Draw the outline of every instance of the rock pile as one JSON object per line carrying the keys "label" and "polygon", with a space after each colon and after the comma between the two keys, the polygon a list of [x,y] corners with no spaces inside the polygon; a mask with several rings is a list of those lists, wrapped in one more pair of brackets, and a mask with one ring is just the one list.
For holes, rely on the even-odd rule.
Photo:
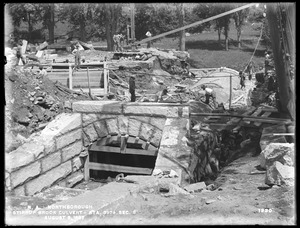
{"label": "rock pile", "polygon": [[294,186],[294,179],[295,171],[294,167],[295,163],[294,143],[271,143],[267,145],[260,155],[260,166],[267,170],[266,174],[265,183],[269,185],[281,185]]}

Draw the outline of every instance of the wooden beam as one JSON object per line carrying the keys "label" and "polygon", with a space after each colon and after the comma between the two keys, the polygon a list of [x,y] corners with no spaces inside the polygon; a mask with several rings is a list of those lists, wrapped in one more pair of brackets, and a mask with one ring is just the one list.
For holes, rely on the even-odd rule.
{"label": "wooden beam", "polygon": [[249,123],[250,121],[266,123],[281,124],[288,124],[292,123],[292,121],[287,119],[281,119],[271,118],[255,117],[248,117],[243,119],[246,123]]}
{"label": "wooden beam", "polygon": [[136,44],[140,44],[157,39],[174,33],[190,28],[207,22],[213,20],[217,19],[224,16],[231,14],[236,12],[250,7],[255,5],[257,3],[251,3],[237,8],[220,14],[213,16],[208,18],[191,24],[163,33],[159,35],[144,39],[140,41],[136,42]]}
{"label": "wooden beam", "polygon": [[[121,149],[120,147],[102,146],[92,145],[89,151],[96,152],[116,153],[121,153]],[[144,155],[151,156],[157,156],[157,154],[158,150],[148,150],[140,149],[126,148],[126,154]]]}
{"label": "wooden beam", "polygon": [[276,118],[261,117],[255,116],[241,115],[226,113],[190,113],[190,116],[220,116],[235,117],[242,118],[247,121],[253,121],[259,119],[263,119],[275,121],[282,122],[293,122],[290,119]]}
{"label": "wooden beam", "polygon": [[129,173],[140,174],[151,175],[153,170],[154,169],[148,168],[133,167],[127,166],[116,165],[110,164],[98,163],[90,162],[89,165],[89,169],[95,170],[108,171],[124,173]]}
{"label": "wooden beam", "polygon": [[[271,115],[271,112],[266,112],[260,117],[267,117]],[[255,122],[254,125],[258,127],[263,123],[260,122]]]}
{"label": "wooden beam", "polygon": [[72,89],[73,87],[73,83],[72,74],[73,76],[72,68],[71,64],[69,64],[69,89],[73,90]]}

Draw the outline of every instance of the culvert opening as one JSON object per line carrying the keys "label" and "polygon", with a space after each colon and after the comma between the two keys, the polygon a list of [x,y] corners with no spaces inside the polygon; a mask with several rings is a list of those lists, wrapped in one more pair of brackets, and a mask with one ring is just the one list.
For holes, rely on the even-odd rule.
{"label": "culvert opening", "polygon": [[108,135],[108,136],[101,138],[90,146],[88,150],[89,156],[88,166],[89,178],[96,180],[101,180],[109,178],[107,177],[115,178],[119,174],[123,172],[124,176],[131,175],[151,175],[154,168],[158,151],[158,148],[151,144],[151,143],[137,137],[129,135]]}

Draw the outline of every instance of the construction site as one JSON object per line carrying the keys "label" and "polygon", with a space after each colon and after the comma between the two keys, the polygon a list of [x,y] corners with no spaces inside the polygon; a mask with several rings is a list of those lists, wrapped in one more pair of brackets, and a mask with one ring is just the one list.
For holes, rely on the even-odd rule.
{"label": "construction site", "polygon": [[242,37],[243,47],[229,39],[223,45],[204,37],[217,37],[217,32],[211,30],[197,34],[188,33],[189,29],[250,9],[259,8],[257,3],[246,4],[202,18],[194,23],[177,25],[176,29],[153,35],[149,32],[140,41],[136,37],[137,10],[134,3],[129,4],[129,19],[125,35],[114,34],[112,51],[108,44],[58,36],[55,42],[44,40],[35,44],[30,39],[20,38],[18,44],[11,42],[13,14],[5,8],[5,75],[4,79],[5,175],[5,225],[296,225],[295,154],[295,11],[295,3],[275,3],[261,4],[262,24],[267,27],[270,41],[269,47],[263,43],[263,28],[254,30],[255,23],[245,22],[244,34],[250,34],[248,39]]}

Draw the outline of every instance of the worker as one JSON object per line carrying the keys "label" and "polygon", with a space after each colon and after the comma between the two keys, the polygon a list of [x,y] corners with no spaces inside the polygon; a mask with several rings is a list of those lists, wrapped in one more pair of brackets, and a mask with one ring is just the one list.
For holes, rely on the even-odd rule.
{"label": "worker", "polygon": [[123,52],[123,48],[125,40],[125,36],[123,34],[119,34],[119,47],[121,52]]}
{"label": "worker", "polygon": [[250,82],[252,79],[253,71],[253,66],[254,68],[253,64],[253,61],[251,61],[247,66],[246,70],[248,74],[248,78]]}
{"label": "worker", "polygon": [[73,51],[72,52],[72,53],[75,57],[75,65],[74,70],[76,69],[80,69],[80,65],[81,57],[79,49],[79,43],[77,43]]}
{"label": "worker", "polygon": [[240,81],[241,89],[245,88],[245,77],[243,72],[241,70],[239,73]]}
{"label": "worker", "polygon": [[20,58],[24,66],[26,63],[24,55],[23,57],[22,49],[23,41],[20,39],[17,44],[16,54],[17,60],[16,66],[17,65],[19,65]]}
{"label": "worker", "polygon": [[43,77],[46,76],[47,76],[47,71],[43,68],[44,67],[40,65],[39,68],[39,74],[38,72],[39,76]]}
{"label": "worker", "polygon": [[168,88],[164,88],[158,95],[158,102],[163,102],[163,96],[167,96],[168,94]]}
{"label": "worker", "polygon": [[135,102],[136,99],[135,94],[135,78],[134,76],[130,76],[129,83],[129,91],[131,95],[131,102]]}
{"label": "worker", "polygon": [[[148,38],[152,37],[152,35],[148,30],[146,34],[146,35]],[[147,42],[147,48],[150,48],[151,46],[151,41]]]}
{"label": "worker", "polygon": [[201,88],[205,91],[205,95],[206,99],[205,102],[206,104],[210,104],[209,103],[210,98],[212,98],[214,106],[215,107],[217,107],[216,98],[216,94],[214,90],[210,88],[209,89],[206,85],[202,85]]}

